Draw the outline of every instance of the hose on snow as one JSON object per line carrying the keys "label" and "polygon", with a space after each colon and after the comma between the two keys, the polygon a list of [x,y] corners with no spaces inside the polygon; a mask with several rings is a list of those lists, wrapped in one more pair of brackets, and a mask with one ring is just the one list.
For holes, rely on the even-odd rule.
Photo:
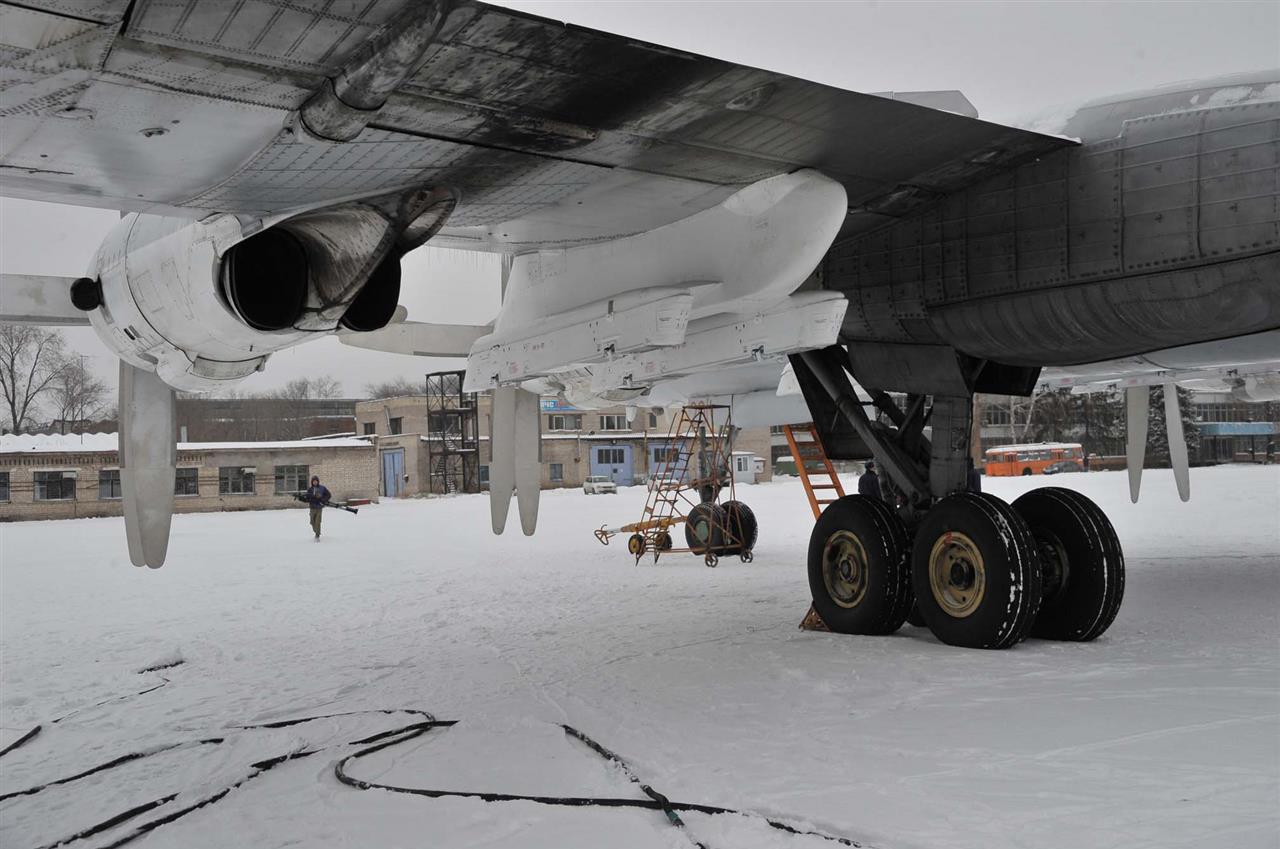
{"label": "hose on snow", "polygon": [[[418,738],[435,729],[455,726],[459,720],[440,720],[425,711],[414,709],[378,709],[302,717],[257,724],[236,726],[235,730],[279,729],[325,719],[374,714],[390,715],[404,714],[415,718],[410,723],[352,741],[348,745],[362,747],[340,758],[334,765],[335,778],[346,786],[365,791],[375,790],[434,798],[454,797],[473,798],[492,803],[520,801],[552,806],[649,809],[662,812],[671,825],[682,830],[697,849],[710,849],[690,833],[680,814],[692,812],[708,815],[734,814],[759,821],[774,829],[793,835],[814,837],[841,846],[858,847],[864,845],[848,838],[805,829],[754,812],[697,803],[673,801],[643,781],[623,758],[572,726],[560,725],[564,732],[613,765],[646,797],[642,799],[621,797],[562,797],[421,788],[376,783],[353,776],[348,768],[364,757]],[[282,764],[326,751],[327,747],[289,751],[251,764],[245,777],[195,802],[140,825],[98,849],[117,849],[161,827],[220,800],[231,792]],[[218,745],[227,741],[227,737],[212,737],[164,745],[122,755],[78,773],[0,796],[0,801],[39,793],[47,788],[69,784],[154,755],[185,747]],[[176,801],[180,793],[170,793],[126,810],[78,832],[38,848],[54,849],[113,829],[137,817]],[[0,757],[32,740],[41,728],[37,726],[1,753]]]}

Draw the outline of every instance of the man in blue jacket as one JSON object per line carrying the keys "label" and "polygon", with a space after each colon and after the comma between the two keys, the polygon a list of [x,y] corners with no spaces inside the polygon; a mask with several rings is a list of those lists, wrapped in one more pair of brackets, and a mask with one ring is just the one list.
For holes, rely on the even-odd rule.
{"label": "man in blue jacket", "polygon": [[321,525],[323,509],[329,502],[331,498],[331,492],[320,483],[318,476],[312,476],[309,488],[305,491],[305,496],[310,508],[310,522],[317,541],[321,533]]}

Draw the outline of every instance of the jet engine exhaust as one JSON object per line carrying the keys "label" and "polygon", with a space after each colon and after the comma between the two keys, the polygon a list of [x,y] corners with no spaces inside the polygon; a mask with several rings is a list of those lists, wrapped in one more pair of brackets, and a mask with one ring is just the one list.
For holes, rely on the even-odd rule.
{"label": "jet engine exhaust", "polygon": [[308,291],[309,269],[305,247],[295,236],[282,228],[273,228],[255,235],[227,250],[223,264],[223,291],[227,301],[239,317],[251,328],[262,331],[280,331],[292,327],[302,314]]}
{"label": "jet engine exhaust", "polygon": [[400,257],[392,255],[382,261],[347,309],[340,321],[341,326],[353,331],[366,332],[382,329],[390,323],[398,306],[401,281]]}

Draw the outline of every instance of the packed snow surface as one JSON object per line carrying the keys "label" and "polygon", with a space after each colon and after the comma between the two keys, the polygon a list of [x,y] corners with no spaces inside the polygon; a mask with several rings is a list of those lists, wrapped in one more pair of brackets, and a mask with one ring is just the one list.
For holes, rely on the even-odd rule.
{"label": "packed snow surface", "polygon": [[[0,846],[47,846],[144,802],[177,793],[177,798],[72,847],[99,847],[241,781],[268,757],[307,751],[132,844],[141,847],[690,847],[695,839],[715,849],[811,849],[836,845],[775,831],[754,817],[687,814],[684,834],[657,812],[399,795],[341,785],[332,769],[357,740],[415,721],[415,715],[359,712],[409,707],[461,722],[349,764],[357,778],[398,786],[523,794],[642,798],[622,772],[561,732],[560,722],[581,729],[628,761],[640,778],[673,800],[729,807],[882,847],[1275,847],[1280,833],[1280,467],[1193,469],[1194,501],[1180,504],[1169,471],[1148,471],[1140,505],[1129,505],[1123,472],[986,480],[987,490],[1010,500],[1032,486],[1078,487],[1108,510],[1124,543],[1129,571],[1124,606],[1109,633],[1089,645],[1030,640],[1005,653],[950,649],[918,627],[881,639],[796,630],[809,602],[803,558],[813,517],[794,479],[739,489],[762,523],[754,564],[727,557],[713,570],[686,553],[634,565],[621,538],[602,548],[590,531],[637,519],[646,493],[638,486],[607,497],[564,491],[544,493],[537,537],[492,536],[483,495],[395,502],[325,516],[325,537],[313,544],[305,511],[178,515],[167,565],[158,572],[129,566],[120,518],[0,525],[0,747],[41,723],[41,734],[0,759],[0,794],[24,790],[134,752],[174,748],[69,783],[0,801]],[[299,725],[245,730],[237,726],[351,712]]]}

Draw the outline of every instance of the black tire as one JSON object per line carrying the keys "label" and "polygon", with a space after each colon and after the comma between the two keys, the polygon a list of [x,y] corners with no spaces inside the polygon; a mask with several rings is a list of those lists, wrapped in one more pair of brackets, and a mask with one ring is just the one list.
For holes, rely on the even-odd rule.
{"label": "black tire", "polygon": [[751,551],[757,542],[758,534],[758,522],[752,510],[743,502],[732,500],[721,504],[727,515],[727,529],[725,554],[740,554],[745,551]]}
{"label": "black tire", "polygon": [[630,554],[634,555],[638,559],[642,556],[646,549],[646,541],[644,536],[636,532],[629,537],[627,546]]}
{"label": "black tire", "polygon": [[915,627],[925,627],[926,625],[925,621],[919,610],[918,605],[913,603],[913,605],[907,617],[907,623]]}
{"label": "black tire", "polygon": [[718,552],[723,545],[723,532],[727,522],[727,515],[720,505],[704,501],[692,508],[687,515],[685,525],[685,535],[687,545],[693,553],[702,555]]}
{"label": "black tire", "polygon": [[661,532],[657,538],[657,547],[659,551],[669,551],[673,546],[673,540],[670,534],[666,532]]}
{"label": "black tire", "polygon": [[1113,526],[1105,514],[1094,502],[1077,492],[1059,487],[1044,487],[1027,492],[1011,505],[1027,523],[1039,549],[1045,597],[1030,635],[1045,639],[1089,642],[1104,633],[1114,621],[1123,600],[1125,577],[1123,553]]}
{"label": "black tire", "polygon": [[1031,476],[1033,473],[1032,469],[1028,468],[1024,468],[1022,472],[1022,476]]}
{"label": "black tire", "polygon": [[926,514],[917,531],[912,551],[912,578],[918,610],[931,631],[944,643],[968,648],[1007,649],[1026,637],[1035,620],[1042,596],[1041,569],[1033,537],[1023,518],[1008,504],[986,493],[956,493],[937,502]]}
{"label": "black tire", "polygon": [[885,635],[896,632],[902,625],[912,605],[909,565],[907,561],[908,538],[901,522],[881,501],[851,494],[827,506],[819,518],[811,535],[808,552],[808,578],[814,606],[824,623],[834,632],[850,634]]}

